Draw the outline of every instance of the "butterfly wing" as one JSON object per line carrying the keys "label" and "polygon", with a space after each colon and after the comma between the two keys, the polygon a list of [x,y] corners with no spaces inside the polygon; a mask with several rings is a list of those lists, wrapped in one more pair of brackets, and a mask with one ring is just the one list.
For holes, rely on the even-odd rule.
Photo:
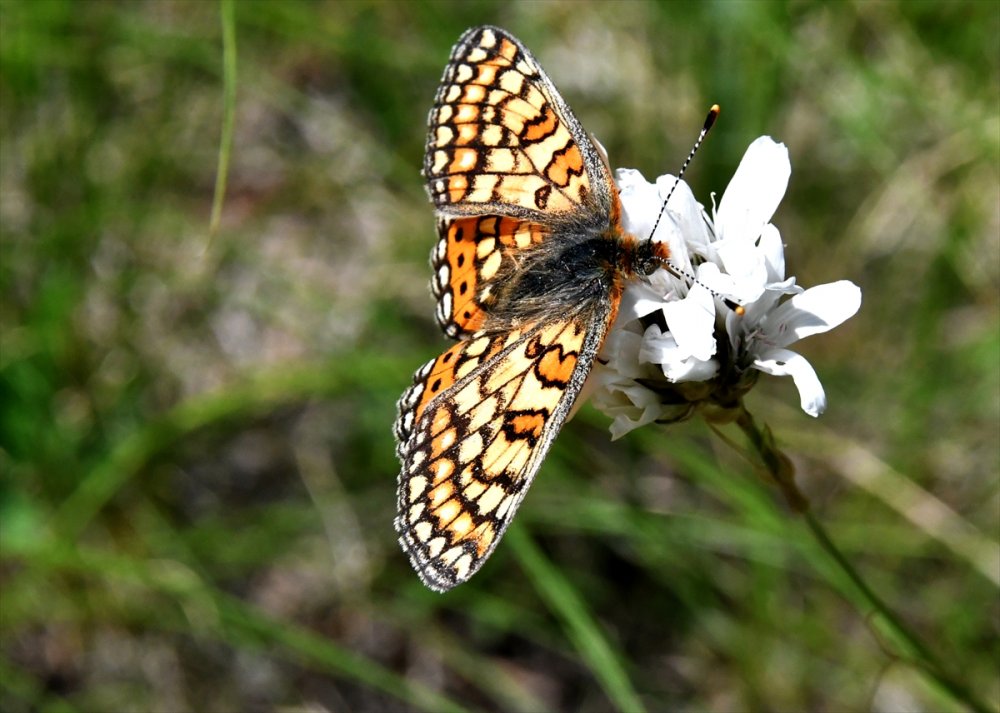
{"label": "butterfly wing", "polygon": [[517,268],[518,254],[554,237],[554,226],[565,220],[578,220],[581,215],[617,220],[618,200],[609,170],[600,153],[533,56],[516,38],[500,28],[485,26],[466,31],[454,48],[430,113],[424,168],[428,192],[438,211],[439,240],[432,253],[434,273],[432,288],[437,301],[436,318],[448,337],[461,338],[480,330],[494,306],[491,286]]}
{"label": "butterfly wing", "polygon": [[491,554],[518,507],[588,375],[612,315],[609,305],[599,305],[574,315],[524,327],[511,332],[462,341],[415,373],[413,386],[402,396],[396,429],[402,466],[398,487],[398,515],[395,522],[401,544],[426,586],[443,592],[471,577]]}
{"label": "butterfly wing", "polygon": [[[470,578],[490,555],[508,525],[588,375],[617,306],[617,294],[602,281],[610,278],[603,266],[563,254],[583,239],[619,235],[620,206],[611,175],[600,153],[528,50],[515,38],[499,28],[485,26],[467,31],[455,45],[430,114],[424,169],[428,192],[437,210],[439,239],[432,255],[438,321],[447,334],[462,341],[420,369],[400,401],[395,429],[401,463],[396,524],[402,545],[425,584],[442,592]],[[569,261],[578,261],[582,270],[566,282]],[[501,288],[510,285],[534,286],[531,295]],[[544,292],[556,283],[563,286],[557,295]],[[561,272],[563,282],[551,279],[550,271]],[[522,309],[524,300],[534,301],[534,310]]]}
{"label": "butterfly wing", "polygon": [[436,318],[446,335],[455,338],[463,338],[483,328],[490,313],[495,309],[497,296],[494,291],[494,284],[510,276],[517,266],[517,252],[538,245],[549,236],[549,229],[537,223],[493,215],[471,217],[440,216],[438,223],[439,240],[432,256],[432,291],[437,301]]}

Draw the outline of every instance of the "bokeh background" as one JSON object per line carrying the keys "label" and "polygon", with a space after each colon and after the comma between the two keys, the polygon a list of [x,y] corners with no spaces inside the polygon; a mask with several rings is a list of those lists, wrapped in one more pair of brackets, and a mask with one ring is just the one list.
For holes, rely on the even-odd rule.
{"label": "bokeh background", "polygon": [[687,176],[702,201],[723,190],[750,140],[765,133],[789,145],[793,169],[789,191],[774,220],[787,244],[788,269],[806,286],[847,278],[862,286],[865,304],[846,326],[799,344],[827,386],[829,412],[816,421],[801,413],[791,381],[763,378],[747,402],[793,458],[814,511],[861,574],[987,709],[1000,706],[1000,328],[1000,5],[994,2],[613,2],[237,2],[235,134],[220,230],[208,231],[224,111],[221,6],[209,0],[129,2],[3,0],[0,4],[0,225],[2,229],[0,391],[0,708],[6,711],[685,710],[963,710],[966,706],[913,665],[770,484],[742,457],[740,433],[725,431],[729,444],[701,422],[648,427],[611,443],[607,418],[587,406],[558,438],[508,536],[474,580],[444,596],[424,590],[395,542],[394,404],[415,368],[444,348],[427,286],[434,224],[419,174],[428,109],[452,43],[467,27],[488,22],[508,28],[532,49],[582,121],[606,145],[613,165],[639,168],[649,177],[677,170],[712,102],[724,112]]}

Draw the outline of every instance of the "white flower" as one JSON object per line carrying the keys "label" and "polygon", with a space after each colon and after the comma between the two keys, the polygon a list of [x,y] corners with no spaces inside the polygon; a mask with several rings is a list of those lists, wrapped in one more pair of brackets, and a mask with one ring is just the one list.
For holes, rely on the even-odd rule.
{"label": "white flower", "polygon": [[[595,405],[613,418],[613,438],[652,421],[673,421],[688,417],[702,404],[732,408],[753,385],[759,372],[792,377],[799,391],[801,408],[814,417],[822,413],[827,405],[824,390],[813,368],[804,357],[785,348],[800,339],[832,329],[857,313],[861,302],[860,288],[845,280],[805,290],[785,275],[783,245],[777,228],[769,223],[787,187],[791,169],[786,147],[765,136],[753,141],[710,219],[685,182],[663,175],[652,185],[633,169],[618,170],[625,230],[638,237],[668,243],[673,271],[662,269],[625,287],[616,323],[607,338],[593,374]],[[672,188],[674,192],[653,235],[660,209]]]}

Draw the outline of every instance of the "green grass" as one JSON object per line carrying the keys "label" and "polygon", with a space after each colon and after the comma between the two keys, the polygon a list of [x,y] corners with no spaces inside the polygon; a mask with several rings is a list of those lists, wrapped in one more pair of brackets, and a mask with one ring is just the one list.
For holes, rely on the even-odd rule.
{"label": "green grass", "polygon": [[[0,710],[322,710],[955,710],[1000,708],[1000,440],[1000,12],[993,3],[570,3],[198,2],[100,3],[0,0]],[[648,178],[677,169],[714,101],[724,111],[687,175],[701,201],[721,193],[750,140],[764,133],[788,144],[794,173],[777,216],[791,273],[807,286],[847,277],[863,287],[864,306],[846,326],[800,345],[826,385],[830,409],[819,421],[802,414],[792,384],[763,377],[747,403],[796,463],[801,490],[849,562],[969,695],[942,685],[821,548],[803,521],[745,459],[702,423],[647,427],[611,444],[605,417],[587,407],[561,432],[508,536],[475,579],[442,597],[423,588],[395,542],[394,404],[415,368],[443,348],[426,287],[435,228],[419,174],[428,108],[451,45],[467,26],[488,22],[507,27],[532,48],[583,122],[607,147],[613,165],[639,167]],[[232,11],[232,41],[224,52],[223,7]]]}

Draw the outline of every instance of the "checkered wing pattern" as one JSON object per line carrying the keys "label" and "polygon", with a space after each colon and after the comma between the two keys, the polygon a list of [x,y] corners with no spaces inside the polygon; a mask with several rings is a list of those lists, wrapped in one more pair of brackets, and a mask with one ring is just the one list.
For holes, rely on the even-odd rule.
{"label": "checkered wing pattern", "polygon": [[418,371],[412,387],[402,396],[397,424],[398,454],[402,462],[396,526],[402,544],[426,586],[442,592],[471,577],[493,551],[524,496],[550,444],[565,419],[589,371],[603,335],[607,313],[591,312],[505,333],[462,341]]}

